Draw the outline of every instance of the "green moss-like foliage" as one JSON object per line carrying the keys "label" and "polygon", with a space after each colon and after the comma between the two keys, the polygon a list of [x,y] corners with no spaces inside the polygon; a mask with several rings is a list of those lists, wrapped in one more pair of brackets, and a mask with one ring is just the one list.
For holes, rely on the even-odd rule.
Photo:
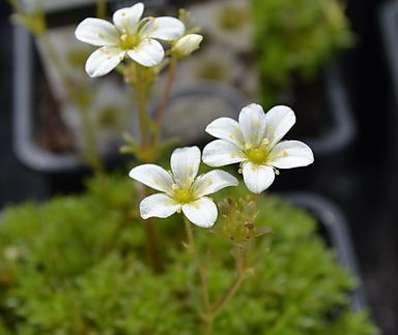
{"label": "green moss-like foliage", "polygon": [[293,78],[310,79],[317,75],[322,65],[329,61],[339,49],[350,47],[353,43],[353,35],[350,29],[348,21],[345,15],[343,6],[340,0],[252,0],[253,16],[255,27],[255,44],[258,54],[258,67],[262,82],[263,96],[267,104],[273,104],[272,97],[290,84]]}
{"label": "green moss-like foliage", "polygon": [[[132,183],[125,176],[91,180],[87,195],[58,198],[41,205],[30,204],[6,210],[0,226],[0,334],[43,335],[70,335],[179,334],[200,334],[199,320],[196,313],[200,305],[199,292],[193,288],[198,282],[198,275],[183,245],[184,229],[179,215],[155,223],[164,239],[160,250],[167,271],[155,275],[146,262],[143,224],[137,214],[137,197]],[[262,202],[262,209],[257,221],[258,225],[273,228],[272,238],[259,238],[250,259],[255,269],[242,288],[216,320],[214,334],[319,335],[370,335],[375,333],[365,313],[352,314],[347,293],[355,285],[351,277],[337,265],[333,254],[328,250],[316,232],[316,222],[306,213],[272,197],[266,197]],[[210,295],[213,300],[230,285],[234,275],[229,242],[220,238],[215,231],[195,229],[198,243],[209,271]]]}

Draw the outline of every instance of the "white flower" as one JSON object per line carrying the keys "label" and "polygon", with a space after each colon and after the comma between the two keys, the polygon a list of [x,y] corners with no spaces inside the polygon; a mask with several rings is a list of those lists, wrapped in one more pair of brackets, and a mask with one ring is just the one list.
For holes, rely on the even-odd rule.
{"label": "white flower", "polygon": [[131,7],[118,10],[113,15],[113,24],[101,19],[93,18],[88,18],[80,23],[75,32],[76,38],[89,44],[100,47],[88,59],[86,65],[86,71],[90,77],[96,77],[104,75],[108,73],[116,67],[127,55],[136,62],[144,66],[149,67],[158,65],[164,57],[164,50],[161,44],[157,40],[171,41],[180,37],[185,31],[185,26],[181,21],[175,18],[166,16],[157,18],[151,17],[141,19],[144,9],[144,5],[140,2]]}
{"label": "white flower", "polygon": [[288,106],[275,106],[266,115],[261,106],[256,104],[250,104],[242,109],[239,116],[239,122],[229,118],[220,118],[207,125],[206,132],[219,139],[208,144],[203,150],[203,160],[207,165],[215,167],[223,166],[235,163],[240,163],[244,181],[249,190],[254,193],[260,193],[269,187],[274,180],[276,169],[285,169],[306,166],[314,162],[312,150],[305,144],[298,141],[280,141],[295,123],[296,119],[294,112]]}
{"label": "white flower", "polygon": [[186,147],[174,150],[171,156],[171,173],[165,170],[160,166],[152,164],[146,164],[135,167],[130,171],[129,176],[151,188],[162,192],[144,198],[140,204],[140,212],[143,219],[154,217],[166,218],[181,210],[190,222],[200,227],[207,228],[213,226],[216,221],[218,215],[218,211],[215,204],[207,195],[214,193],[226,187],[238,185],[238,180],[234,177],[226,172],[221,170],[214,170],[202,175],[197,176],[201,158],[201,153],[198,147]]}
{"label": "white flower", "polygon": [[203,36],[199,34],[187,34],[178,39],[175,43],[172,50],[179,57],[184,57],[188,56],[198,49],[203,39]]}

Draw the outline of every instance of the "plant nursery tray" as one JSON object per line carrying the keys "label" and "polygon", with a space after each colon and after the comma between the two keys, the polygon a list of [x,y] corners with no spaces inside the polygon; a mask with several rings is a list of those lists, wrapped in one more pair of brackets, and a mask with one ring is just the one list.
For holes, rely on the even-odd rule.
{"label": "plant nursery tray", "polygon": [[[67,106],[68,97],[60,76],[61,71],[57,71],[49,56],[48,50],[43,49],[23,27],[16,26],[14,32],[14,70],[13,79],[14,85],[13,96],[14,151],[21,162],[28,167],[36,171],[53,174],[86,170],[86,166],[82,160],[78,142],[82,136],[77,130],[81,128],[77,116],[65,117],[65,110],[74,109]],[[69,49],[71,40],[82,46],[82,50],[86,51],[91,49],[84,49],[85,45],[74,39],[71,21],[75,23],[81,21],[84,17],[91,16],[95,13],[94,1],[81,4],[81,0],[76,0],[65,6],[62,1],[45,8],[50,29],[48,34],[57,48],[61,48],[66,44]],[[108,100],[112,100],[112,92],[116,92],[118,86],[122,86],[121,80],[115,76],[108,80],[96,81],[90,80],[81,70],[76,79],[76,69],[73,73],[67,68],[68,76],[79,84],[95,87],[98,92],[99,100],[110,105]],[[109,166],[121,159],[118,151],[121,141],[113,139],[106,149],[100,142],[102,155]],[[135,132],[135,123],[133,118],[122,122],[131,134]],[[111,0],[108,7],[113,11],[126,4],[124,1]],[[163,0],[152,0],[145,3],[154,9],[164,4]],[[132,111],[131,104],[127,105],[127,99],[130,103],[130,97],[125,94],[122,105]],[[81,54],[71,55],[76,58],[80,62]],[[127,90],[119,90],[118,98]],[[102,93],[112,91],[101,99]]]}
{"label": "plant nursery tray", "polygon": [[[14,37],[15,41],[14,48],[15,59],[14,74],[14,149],[18,158],[28,167],[41,172],[52,173],[59,173],[80,170],[85,166],[78,154],[69,148],[75,137],[68,132],[58,113],[54,112],[50,118],[41,116],[39,101],[44,99],[40,96],[44,91],[40,87],[50,87],[40,67],[36,47],[30,34],[20,27],[16,27]],[[310,138],[301,138],[311,146],[316,156],[322,156],[329,157],[349,147],[355,136],[355,126],[348,97],[341,74],[341,66],[336,63],[327,68],[321,79],[324,95],[321,105],[325,104],[325,126],[321,126],[322,132],[317,136]],[[248,100],[242,98],[236,90],[220,85],[220,86],[203,83],[196,86],[186,87],[174,92],[168,111],[177,111],[176,104],[186,105],[187,101],[198,99],[203,102],[216,98],[219,92],[218,104],[224,104],[229,111],[223,116],[237,117],[239,111]],[[52,122],[44,128],[49,130],[58,137],[60,133],[64,132],[65,136],[58,139],[62,146],[66,146],[66,150],[58,150],[42,144],[49,140],[43,131],[39,135],[37,130],[43,126],[42,122]],[[190,133],[188,128],[191,127],[193,134],[202,128],[195,120],[194,124],[184,125],[185,132]],[[177,114],[168,121],[173,127],[180,124],[181,118]],[[56,105],[51,97],[40,104],[55,109]],[[118,154],[115,149],[108,155],[107,160],[113,160]],[[171,130],[171,134],[175,131]]]}
{"label": "plant nursery tray", "polygon": [[[77,153],[73,153],[69,148],[72,138],[67,134],[58,114],[53,110],[57,107],[53,97],[49,92],[48,85],[43,84],[44,77],[39,71],[38,67],[37,56],[33,46],[33,40],[29,33],[22,28],[16,26],[14,36],[14,51],[16,56],[14,66],[14,111],[13,115],[14,127],[14,149],[17,156],[25,165],[32,169],[43,172],[54,173],[66,171],[71,171],[82,167],[81,160]],[[41,143],[46,142],[46,139],[38,138],[37,129],[44,127],[49,130],[55,130],[57,138],[61,138],[60,142],[57,149],[51,150]],[[51,113],[51,117],[40,115],[38,105],[45,106]],[[40,103],[39,92],[47,95]],[[44,125],[47,121],[50,125]]]}
{"label": "plant nursery tray", "polygon": [[[167,135],[181,135],[186,143],[195,143],[191,137],[198,139],[198,132],[203,132],[204,118],[208,118],[207,111],[211,111],[214,115],[208,121],[221,116],[231,117],[236,119],[241,108],[251,102],[236,89],[210,81],[208,82],[200,82],[175,91],[167,110],[167,115],[171,116],[169,122],[165,123]],[[347,91],[341,75],[341,66],[336,62],[327,67],[320,79],[321,90],[323,95],[318,103],[325,111],[320,121],[321,131],[319,135],[310,137],[295,133],[295,128],[286,138],[300,139],[309,144],[317,157],[330,157],[347,149],[353,141],[356,133],[356,126],[354,121]],[[192,114],[190,118],[183,118],[183,114],[188,111]],[[203,143],[212,138],[203,136]],[[298,114],[298,123],[303,120]],[[300,105],[303,99],[297,99]],[[180,132],[176,127],[184,128]],[[230,106],[221,107],[222,103]],[[220,100],[212,103],[212,99]],[[184,125],[180,126],[183,120]],[[310,104],[312,100],[308,99]]]}
{"label": "plant nursery tray", "polygon": [[356,278],[358,285],[356,289],[352,292],[352,308],[354,312],[360,311],[368,308],[358,266],[358,262],[355,255],[352,242],[348,228],[347,220],[344,215],[338,207],[328,200],[317,194],[308,192],[286,193],[283,197],[296,206],[306,209],[317,219],[320,227],[319,231],[321,235],[326,241],[330,248],[334,249],[339,263],[345,268]]}
{"label": "plant nursery tray", "polygon": [[[306,105],[309,110],[315,108],[310,104],[314,104],[316,109],[320,109],[320,115],[319,120],[315,117],[314,122],[320,123],[320,132],[316,135],[306,136],[301,133],[295,136],[293,128],[293,133],[286,136],[302,140],[310,145],[313,150],[315,155],[319,157],[330,157],[345,150],[350,147],[355,137],[356,131],[356,125],[353,116],[349,96],[342,73],[342,62],[337,59],[325,68],[319,79],[319,83],[321,86],[320,94],[324,96],[319,97],[314,96],[318,94],[316,90],[308,90],[304,96],[307,101],[296,111],[298,118],[296,129],[300,128],[300,119],[302,123],[304,120],[300,118],[299,112],[306,112]],[[301,96],[297,96],[297,104],[300,105]],[[292,108],[296,107],[293,101]],[[299,89],[298,94],[301,94]],[[321,100],[317,102],[318,98]]]}

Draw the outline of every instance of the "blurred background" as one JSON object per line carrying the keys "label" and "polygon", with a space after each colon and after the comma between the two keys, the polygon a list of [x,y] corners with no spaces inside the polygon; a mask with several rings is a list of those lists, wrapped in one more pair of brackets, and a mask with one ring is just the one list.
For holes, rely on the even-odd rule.
{"label": "blurred background", "polygon": [[[185,8],[191,12],[193,23],[201,26],[205,40],[201,51],[181,65],[168,111],[164,139],[177,136],[186,144],[208,141],[203,135],[204,124],[220,115],[235,116],[246,101],[256,101],[268,107],[274,104],[286,103],[293,106],[298,116],[298,128],[291,137],[305,139],[315,151],[317,163],[306,171],[295,170],[279,179],[272,191],[279,192],[300,190],[316,193],[336,204],[346,216],[372,316],[386,335],[396,335],[398,327],[398,204],[396,192],[398,188],[398,2],[378,0],[348,0],[342,1],[322,0],[184,1],[145,1],[152,12]],[[126,131],[135,136],[135,123],[130,100],[126,98],[123,83],[111,76],[96,82],[87,79],[83,71],[84,61],[92,49],[76,41],[73,34],[75,24],[95,10],[94,4],[89,0],[64,1],[48,0],[45,6],[48,29],[46,33],[47,44],[41,39],[34,40],[23,26],[11,23],[22,19],[11,15],[16,10],[3,0],[0,5],[0,208],[28,200],[43,200],[58,194],[81,192],[84,178],[91,174],[82,157],[81,126],[73,103],[67,101],[64,85],[48,43],[58,52],[69,76],[81,91],[89,94],[93,120],[98,130],[97,144],[110,169],[121,164],[117,154],[121,132]],[[112,10],[133,2],[111,0],[107,5]],[[23,10],[34,12],[33,1],[27,1]],[[183,123],[181,116],[189,109],[193,116]]]}

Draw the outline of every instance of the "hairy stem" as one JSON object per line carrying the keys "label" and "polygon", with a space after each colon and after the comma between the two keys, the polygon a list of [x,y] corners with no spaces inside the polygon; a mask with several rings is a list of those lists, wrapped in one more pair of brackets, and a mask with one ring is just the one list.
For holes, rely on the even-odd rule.
{"label": "hairy stem", "polygon": [[153,222],[151,221],[146,221],[144,225],[147,238],[147,254],[150,261],[152,267],[155,272],[159,273],[163,271],[163,265],[158,248],[158,235]]}
{"label": "hairy stem", "polygon": [[98,176],[103,175],[104,169],[103,163],[98,152],[97,147],[95,129],[93,128],[89,113],[89,111],[85,108],[80,108],[80,114],[83,127],[84,131],[83,130],[84,140],[84,153],[83,153],[85,161],[91,166],[94,171]]}
{"label": "hairy stem", "polygon": [[246,270],[245,257],[244,251],[242,247],[237,246],[234,251],[235,265],[237,276],[227,291],[215,304],[211,306],[209,315],[209,319],[213,322],[216,318],[228,304],[235,295],[241,286],[245,279]]}
{"label": "hairy stem", "polygon": [[201,288],[201,292],[203,308],[201,320],[203,321],[204,325],[203,324],[204,334],[208,335],[212,334],[212,319],[210,315],[210,308],[211,306],[209,297],[208,282],[207,269],[201,261],[199,253],[195,243],[192,225],[184,216],[184,220],[186,233],[187,237],[187,247],[197,267],[199,273]]}
{"label": "hairy stem", "polygon": [[155,143],[158,141],[164,118],[165,111],[170,100],[172,91],[173,85],[175,81],[177,65],[177,59],[174,55],[170,59],[167,80],[165,86],[164,92],[159,105],[156,111],[155,116],[155,122],[157,127],[157,131],[155,139]]}
{"label": "hairy stem", "polygon": [[144,148],[148,145],[150,126],[150,121],[147,113],[147,109],[149,96],[148,88],[145,82],[144,73],[143,75],[142,70],[138,64],[136,70],[137,75],[137,79],[135,83],[133,88],[135,93],[135,97],[138,110],[138,114],[140,135],[140,143],[142,148]]}
{"label": "hairy stem", "polygon": [[245,278],[245,276],[241,273],[239,273],[237,277],[225,295],[213,306],[212,311],[211,311],[214,318],[218,315],[233,297],[234,297],[241,286]]}
{"label": "hairy stem", "polygon": [[[147,108],[149,96],[149,89],[145,82],[141,67],[137,64],[136,68],[137,80],[132,85],[138,110],[138,114],[140,135],[140,146],[143,150],[147,149],[150,126],[150,120],[147,114]],[[144,224],[145,227],[147,255],[155,272],[160,272],[163,270],[163,266],[159,251],[158,234],[155,225],[150,221],[146,221]],[[140,198],[142,199],[148,195],[146,189],[142,189]]]}
{"label": "hairy stem", "polygon": [[[159,273],[163,271],[163,263],[159,251],[159,247],[158,236],[156,228],[152,220],[148,220],[143,222],[145,230],[146,236],[146,249],[147,257],[152,267],[155,272]],[[140,187],[139,190],[140,198],[142,199],[149,195],[147,191],[144,187]]]}

